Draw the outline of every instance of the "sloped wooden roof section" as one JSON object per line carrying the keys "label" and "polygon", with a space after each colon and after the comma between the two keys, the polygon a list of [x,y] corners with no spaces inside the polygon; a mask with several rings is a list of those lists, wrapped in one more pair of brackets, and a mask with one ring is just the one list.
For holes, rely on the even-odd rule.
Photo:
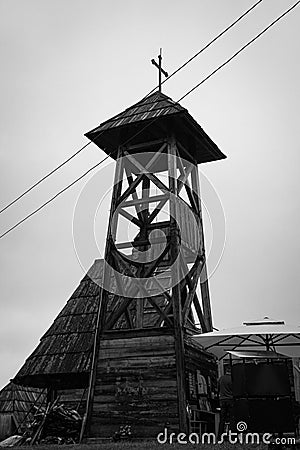
{"label": "sloped wooden roof section", "polygon": [[152,119],[166,115],[177,114],[175,113],[187,111],[180,104],[175,102],[162,93],[157,92],[128,108],[123,111],[112,118],[106,121],[101,125],[101,129],[103,130],[126,125],[136,122]]}
{"label": "sloped wooden roof section", "polygon": [[[13,382],[26,386],[45,387],[51,385],[60,389],[81,388],[87,385],[91,363],[94,335],[100,290],[100,286],[103,272],[103,260],[96,260],[82,280],[79,285],[46,333],[42,337],[37,347],[27,359],[15,377]],[[149,308],[145,317],[144,327],[153,327],[158,313]],[[110,293],[107,310],[109,314],[118,306],[119,298]],[[122,329],[129,327],[122,315],[115,324],[114,329]],[[135,321],[134,301],[132,307],[132,316]]]}
{"label": "sloped wooden roof section", "polygon": [[[118,145],[137,144],[143,142],[148,142],[156,139],[165,138],[174,134],[176,138],[184,145],[190,155],[190,160],[199,164],[226,158],[217,146],[188,112],[185,108],[160,92],[155,92],[112,118],[104,122],[84,135],[88,138],[112,157],[116,158]],[[181,156],[186,158],[186,154]]]}
{"label": "sloped wooden roof section", "polygon": [[[82,387],[86,385],[90,368],[97,306],[100,288],[96,281],[102,276],[102,260],[96,260],[88,273],[82,280],[79,285],[46,333],[42,337],[38,346],[28,358],[13,380],[19,384],[42,387],[49,385],[56,385],[61,388]],[[93,272],[93,281],[88,274]]]}
{"label": "sloped wooden roof section", "polygon": [[32,419],[34,412],[32,408],[34,405],[38,407],[44,403],[46,395],[41,389],[34,388],[30,387],[18,386],[11,382],[10,381],[0,392],[0,415],[4,413],[6,414],[9,413],[13,414],[15,419],[20,426],[24,419],[28,418],[28,420]]}

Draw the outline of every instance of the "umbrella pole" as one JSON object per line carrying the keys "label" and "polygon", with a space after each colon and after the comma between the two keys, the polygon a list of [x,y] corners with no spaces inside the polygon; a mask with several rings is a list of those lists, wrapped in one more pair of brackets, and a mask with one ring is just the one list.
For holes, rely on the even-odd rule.
{"label": "umbrella pole", "polygon": [[270,339],[268,333],[266,336],[266,350],[269,351],[270,351]]}

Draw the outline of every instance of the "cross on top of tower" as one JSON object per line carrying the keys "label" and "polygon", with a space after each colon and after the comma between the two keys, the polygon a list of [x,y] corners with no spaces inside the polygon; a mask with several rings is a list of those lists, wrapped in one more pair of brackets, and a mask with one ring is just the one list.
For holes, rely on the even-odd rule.
{"label": "cross on top of tower", "polygon": [[161,76],[162,72],[165,76],[166,77],[168,77],[168,73],[163,69],[162,68],[162,50],[160,47],[160,53],[158,56],[158,63],[153,59],[152,58],[151,63],[157,67],[159,71],[159,92],[161,92],[161,84],[162,86]]}

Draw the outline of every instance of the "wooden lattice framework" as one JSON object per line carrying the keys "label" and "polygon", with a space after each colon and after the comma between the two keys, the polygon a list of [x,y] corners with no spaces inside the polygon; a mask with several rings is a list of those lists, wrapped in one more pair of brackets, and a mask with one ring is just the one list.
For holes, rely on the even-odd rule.
{"label": "wooden lattice framework", "polygon": [[[103,289],[101,310],[102,330],[109,330],[114,328],[120,316],[124,314],[129,328],[143,328],[143,298],[148,300],[158,313],[156,326],[179,326],[195,325],[195,319],[191,309],[193,303],[202,331],[212,331],[212,323],[209,293],[206,270],[199,183],[197,166],[190,162],[185,168],[177,148],[184,149],[173,137],[164,142],[154,142],[160,146],[157,152],[151,154],[148,163],[143,166],[131,151],[136,150],[137,146],[120,147],[116,169],[116,176],[113,191],[105,258],[109,265],[115,269],[113,275],[120,291],[123,291],[125,299],[118,302],[118,306],[108,316],[106,311],[108,299],[108,292]],[[136,264],[133,259],[128,260],[119,250],[128,249],[146,250],[149,246],[148,235],[155,229],[160,229],[169,234],[165,248],[158,258],[148,263],[147,255],[141,265],[141,257]],[[200,236],[200,241],[186,243],[180,242],[180,221],[182,227],[187,227],[180,216],[181,212],[176,203],[183,188],[187,192],[188,206],[195,216]],[[162,266],[166,272],[166,267],[178,256],[182,258],[180,262],[188,274],[178,287],[176,283],[171,293],[163,289],[158,276],[152,277]],[[120,216],[139,227],[139,231],[132,241],[117,243],[117,229]],[[146,288],[138,280],[142,278],[151,277],[151,282],[157,284],[165,299],[165,306],[161,307],[154,297],[148,297]],[[169,202],[169,221],[154,222],[155,219]],[[168,176],[168,185],[162,182],[154,171],[163,171],[166,158],[168,162],[167,172]],[[130,286],[122,286],[122,275],[125,271],[133,279]],[[130,304],[135,300],[138,304],[135,321],[131,315]],[[202,306],[196,291],[201,273],[204,281],[200,283],[202,300]],[[157,195],[149,195],[151,182],[161,192]],[[191,253],[191,258],[179,251],[179,246],[189,244],[189,248],[185,245],[186,253]],[[157,245],[164,242],[164,238],[157,238],[151,243]],[[138,145],[143,152],[149,147],[150,143]],[[108,279],[112,276],[108,267],[103,275]],[[142,196],[138,197],[137,188],[142,184]],[[190,270],[186,264],[191,260],[196,261]],[[135,216],[126,210],[130,207],[135,207]],[[185,300],[181,301],[184,288],[188,290]],[[150,206],[153,202],[158,205],[150,212]],[[128,186],[125,186],[123,174],[127,177]],[[170,273],[170,277],[181,277],[177,274]],[[163,153],[164,161],[159,164]],[[173,314],[173,321],[168,317]],[[176,175],[179,170],[180,176]],[[168,253],[169,259],[165,258]]]}
{"label": "wooden lattice framework", "polygon": [[[88,404],[87,419],[91,413],[97,367],[97,359],[101,350],[101,336],[112,331],[128,329],[170,328],[174,334],[179,417],[179,426],[181,430],[187,429],[184,347],[184,334],[187,329],[193,330],[201,328],[202,332],[212,330],[212,321],[205,255],[198,171],[197,164],[191,161],[190,153],[172,136],[167,138],[144,143],[119,147],[117,157],[105,254],[104,287],[101,292]],[[125,242],[118,242],[118,232],[121,217],[137,227],[138,231],[132,239]],[[194,225],[189,224],[181,207],[177,206],[184,204],[195,219]],[[159,247],[162,243],[166,244],[156,259],[149,251],[149,247]],[[160,236],[149,241],[149,235],[154,229],[164,233],[164,238]],[[117,294],[109,292],[105,287],[111,285],[117,287]],[[162,211],[168,216],[167,220],[158,220]],[[201,301],[196,291],[200,281]],[[135,261],[134,252],[139,252],[139,260]],[[180,197],[184,190],[186,194],[185,200]],[[185,235],[185,243],[180,234],[183,230]],[[129,249],[132,255],[121,253]],[[149,309],[151,316],[150,324],[145,318],[149,317]],[[163,172],[167,182],[161,181]],[[144,283],[147,278],[151,279],[150,284]],[[178,264],[173,264],[175,260],[180,260]],[[155,287],[159,293],[155,296]],[[153,188],[157,191],[153,196]]]}

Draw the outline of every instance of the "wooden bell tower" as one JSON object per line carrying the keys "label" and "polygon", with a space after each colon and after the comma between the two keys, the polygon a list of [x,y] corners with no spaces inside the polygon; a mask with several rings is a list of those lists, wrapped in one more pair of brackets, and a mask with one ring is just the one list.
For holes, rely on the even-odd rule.
{"label": "wooden bell tower", "polygon": [[192,333],[212,331],[212,323],[201,210],[198,164],[226,158],[216,145],[184,108],[160,92],[156,92],[86,134],[88,138],[116,160],[115,178],[113,189],[96,328],[93,360],[88,398],[85,434],[90,437],[110,437],[122,425],[131,425],[135,436],[155,437],[167,423],[171,430],[189,431],[190,425],[189,409],[193,402],[189,400],[188,387],[189,370],[196,370],[197,364],[208,371],[212,360],[193,342]]}

